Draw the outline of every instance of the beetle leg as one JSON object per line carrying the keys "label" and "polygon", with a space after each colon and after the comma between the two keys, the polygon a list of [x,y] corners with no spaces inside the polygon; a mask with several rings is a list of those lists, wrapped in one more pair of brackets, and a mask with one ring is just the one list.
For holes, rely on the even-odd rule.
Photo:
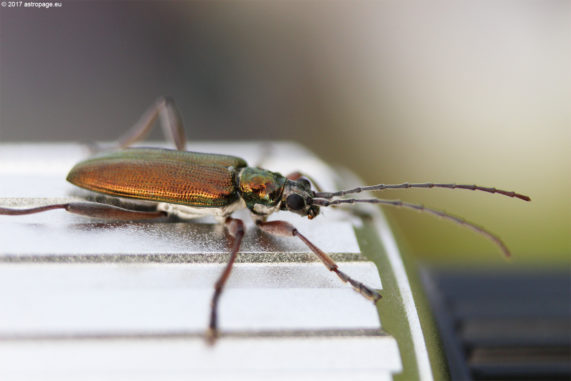
{"label": "beetle leg", "polygon": [[287,175],[286,178],[290,180],[295,181],[303,177],[304,177],[310,181],[318,192],[322,192],[322,188],[319,185],[314,179],[314,178],[304,172],[296,171]]}
{"label": "beetle leg", "polygon": [[217,310],[219,298],[223,290],[223,288],[230,274],[242,241],[245,231],[243,221],[229,217],[225,221],[225,227],[233,240],[233,244],[229,259],[222,273],[215,284],[215,288],[211,303],[210,319],[206,339],[209,344],[213,344],[218,336],[217,321]]}
{"label": "beetle leg", "polygon": [[184,151],[186,146],[186,139],[181,117],[172,99],[164,96],[158,99],[140,118],[138,122],[129,129],[124,135],[119,138],[119,148],[125,148],[145,138],[152,128],[158,118],[164,134],[168,141],[172,142],[178,150]]}
{"label": "beetle leg", "polygon": [[63,209],[71,213],[97,218],[132,221],[133,220],[149,219],[167,216],[167,213],[162,211],[138,211],[121,208],[105,204],[81,202],[68,203],[55,204],[32,208],[22,209],[0,208],[0,215],[20,215],[33,214],[56,209]]}
{"label": "beetle leg", "polygon": [[269,222],[257,222],[257,226],[265,232],[279,236],[296,236],[301,240],[314,252],[329,270],[335,272],[342,281],[350,284],[354,290],[358,292],[367,299],[372,300],[375,304],[382,296],[376,291],[353,279],[339,269],[337,264],[327,254],[317,247],[303,235],[292,225],[284,221],[271,221]]}

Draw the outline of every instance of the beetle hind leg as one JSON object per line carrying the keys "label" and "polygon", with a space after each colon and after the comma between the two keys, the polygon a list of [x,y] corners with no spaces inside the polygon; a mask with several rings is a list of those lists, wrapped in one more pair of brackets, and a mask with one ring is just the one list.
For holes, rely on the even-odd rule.
{"label": "beetle hind leg", "polygon": [[136,220],[159,218],[167,215],[167,213],[162,211],[139,211],[126,209],[105,204],[82,202],[74,202],[70,203],[53,204],[32,208],[22,209],[4,208],[0,208],[0,215],[25,215],[39,213],[51,210],[59,209],[63,209],[71,213],[96,218],[131,221]]}

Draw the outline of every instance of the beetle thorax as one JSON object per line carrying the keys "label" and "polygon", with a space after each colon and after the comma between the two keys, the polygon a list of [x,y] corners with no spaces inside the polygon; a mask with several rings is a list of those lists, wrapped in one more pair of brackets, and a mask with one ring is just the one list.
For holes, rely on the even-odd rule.
{"label": "beetle thorax", "polygon": [[237,179],[237,184],[240,195],[249,210],[256,215],[265,216],[279,210],[284,186],[287,180],[285,177],[278,173],[258,168],[247,167],[240,170]]}

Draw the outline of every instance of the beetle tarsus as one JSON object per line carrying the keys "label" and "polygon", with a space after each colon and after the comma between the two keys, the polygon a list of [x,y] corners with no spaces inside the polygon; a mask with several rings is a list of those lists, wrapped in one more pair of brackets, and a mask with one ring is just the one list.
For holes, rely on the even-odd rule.
{"label": "beetle tarsus", "polygon": [[353,279],[343,272],[338,269],[339,268],[335,268],[330,271],[334,271],[343,282],[348,283],[352,286],[354,290],[366,298],[370,300],[375,304],[382,298],[382,295],[360,282]]}
{"label": "beetle tarsus", "polygon": [[206,343],[211,346],[213,346],[215,343],[218,337],[218,330],[215,328],[209,327],[206,332],[205,337]]}

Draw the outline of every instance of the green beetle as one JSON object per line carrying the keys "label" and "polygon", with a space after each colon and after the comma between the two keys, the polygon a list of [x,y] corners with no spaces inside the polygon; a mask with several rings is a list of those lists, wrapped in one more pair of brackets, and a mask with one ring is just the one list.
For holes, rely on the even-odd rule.
{"label": "green beetle", "polygon": [[[476,190],[508,196],[530,201],[529,196],[493,188],[470,185],[427,183],[381,184],[334,192],[313,191],[311,181],[299,171],[286,176],[276,172],[250,166],[241,158],[233,156],[185,151],[186,140],[181,120],[172,100],[163,97],[159,99],[119,141],[119,150],[100,153],[75,165],[68,174],[67,180],[79,187],[105,195],[154,202],[154,210],[146,211],[127,209],[102,203],[76,202],[50,205],[27,209],[0,208],[0,215],[24,215],[59,209],[86,216],[109,219],[134,220],[157,218],[173,214],[185,219],[207,216],[213,216],[223,223],[233,240],[233,244],[228,263],[216,284],[212,301],[207,339],[212,343],[217,336],[217,311],[218,301],[225,283],[229,276],[244,234],[244,223],[230,215],[237,210],[247,208],[252,214],[258,227],[265,232],[276,235],[298,237],[316,254],[329,270],[335,272],[341,280],[348,283],[360,294],[375,303],[382,297],[377,291],[350,277],[339,269],[337,264],[324,252],[313,244],[292,225],[284,221],[266,221],[266,217],[277,211],[288,211],[312,219],[319,215],[320,207],[350,203],[372,203],[406,208],[429,213],[462,225],[492,240],[507,257],[511,254],[499,237],[472,223],[440,211],[398,200],[338,198],[348,194],[399,188],[439,188]],[[160,116],[165,133],[174,143],[178,150],[144,148],[128,148],[131,144],[144,138]]]}
{"label": "green beetle", "polygon": [[192,218],[207,215],[225,218],[235,211],[247,207],[254,215],[267,216],[278,210],[288,210],[304,216],[315,217],[319,212],[319,207],[310,203],[311,195],[310,182],[302,178],[298,181],[290,180],[278,173],[248,166],[245,160],[232,156],[204,153],[179,151],[164,149],[135,148],[99,155],[79,163],[69,172],[67,180],[73,184],[85,189],[113,196],[132,198],[157,202],[159,210],[175,213],[184,218]]}

